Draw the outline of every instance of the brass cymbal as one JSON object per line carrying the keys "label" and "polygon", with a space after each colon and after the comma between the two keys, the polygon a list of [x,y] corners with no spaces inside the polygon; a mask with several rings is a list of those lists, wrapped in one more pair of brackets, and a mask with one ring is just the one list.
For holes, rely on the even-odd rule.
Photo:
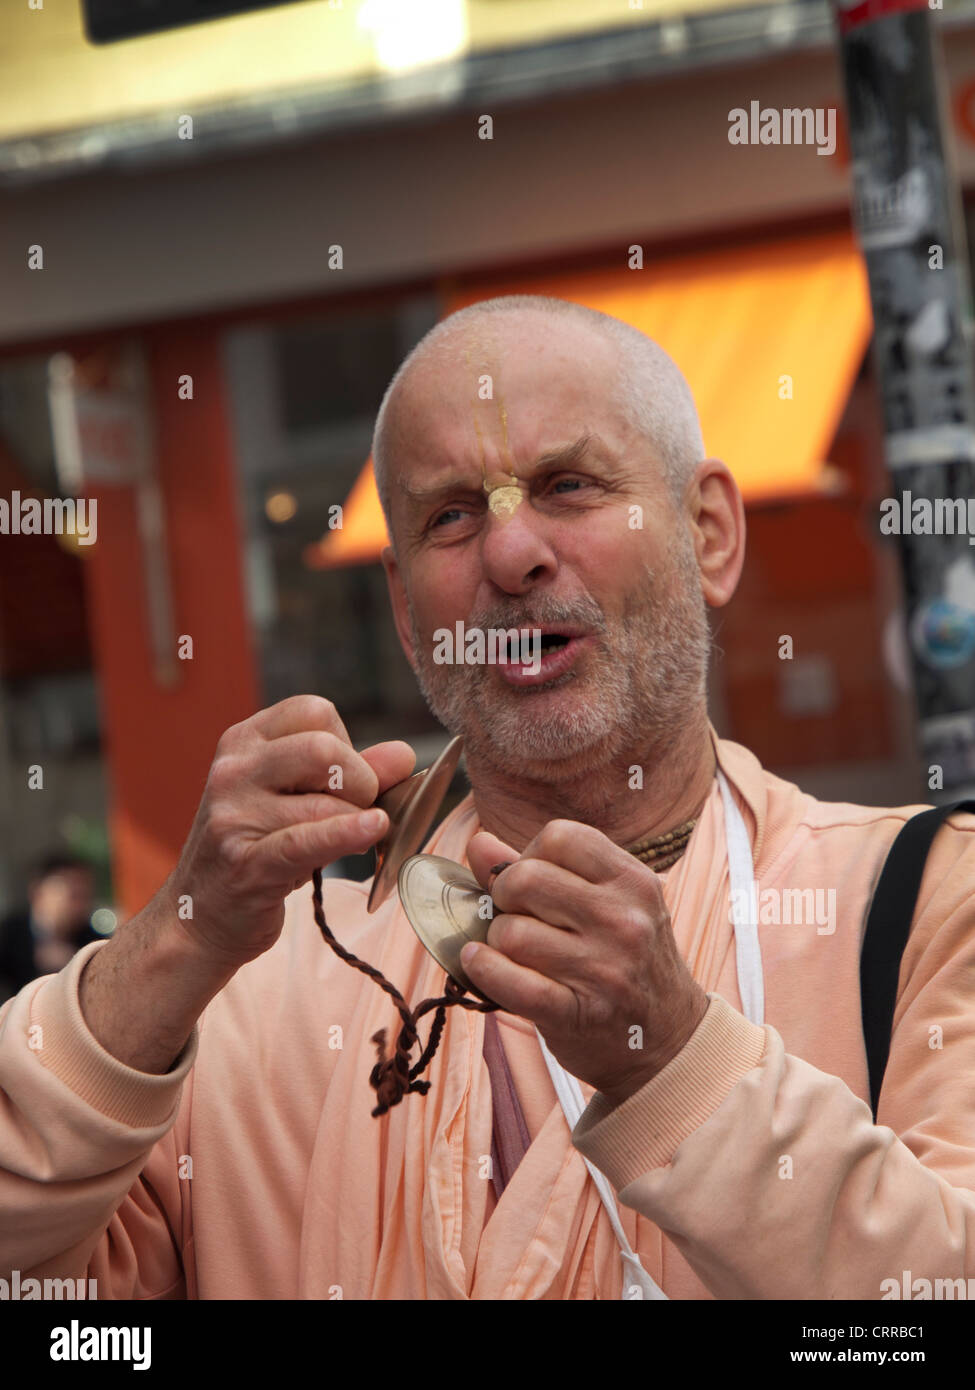
{"label": "brass cymbal", "polygon": [[[440,856],[416,854],[403,863],[398,876],[399,894],[405,913],[424,947],[451,977],[486,1003],[495,1003],[468,980],[460,960],[460,951],[468,941],[485,941],[491,922],[490,899],[473,875],[456,862]],[[485,898],[488,903],[487,915],[483,915]]]}
{"label": "brass cymbal", "polygon": [[393,892],[402,863],[420,849],[448,789],[463,751],[463,739],[456,736],[446,747],[430,767],[393,786],[376,799],[375,806],[386,811],[390,818],[390,828],[385,837],[375,847],[376,869],[367,905],[367,912],[374,912]]}

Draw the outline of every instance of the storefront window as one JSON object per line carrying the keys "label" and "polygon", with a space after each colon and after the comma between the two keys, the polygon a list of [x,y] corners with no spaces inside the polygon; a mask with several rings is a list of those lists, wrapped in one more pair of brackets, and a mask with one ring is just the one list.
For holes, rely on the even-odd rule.
{"label": "storefront window", "polygon": [[106,798],[96,681],[90,648],[81,552],[69,534],[12,534],[11,518],[23,499],[60,496],[47,403],[47,357],[8,360],[0,368],[0,494],[7,506],[7,532],[0,537],[0,748],[0,912],[13,906],[23,895],[30,874],[39,859],[56,852],[71,852],[90,860],[95,870],[100,901],[110,899]]}
{"label": "storefront window", "polygon": [[439,302],[432,293],[393,301],[388,306],[346,309],[308,321],[249,326],[229,332],[225,344],[236,458],[240,476],[249,601],[256,632],[264,704],[270,704],[299,692],[320,693],[335,702],[356,745],[401,737],[413,743],[423,764],[443,746],[447,735],[429,712],[401,650],[390,611],[384,570],[376,563],[321,570],[309,567],[305,552],[328,532],[331,507],[344,504],[368,457],[376,413],[389,381],[407,352],[440,318]]}

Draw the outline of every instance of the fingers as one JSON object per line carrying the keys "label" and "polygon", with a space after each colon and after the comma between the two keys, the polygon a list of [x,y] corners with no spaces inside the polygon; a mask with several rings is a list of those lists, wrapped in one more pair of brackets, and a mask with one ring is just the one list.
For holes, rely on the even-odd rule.
{"label": "fingers", "polygon": [[412,775],[416,761],[416,755],[410,745],[400,740],[379,743],[361,751],[359,755],[369,766],[377,776],[380,794]]}
{"label": "fingers", "polygon": [[467,858],[470,869],[482,887],[491,893],[491,870],[504,861],[513,862],[519,859],[519,853],[490,832],[479,831],[470,839],[467,850]]}
{"label": "fingers", "polygon": [[[635,875],[646,876],[645,890],[652,901],[659,888],[656,878],[626,852],[592,827],[569,821],[552,821],[532,840],[521,855],[489,832],[478,832],[469,843],[467,856],[471,869],[481,886],[490,893],[499,912],[528,914],[562,928],[583,930],[599,917],[601,900],[593,890],[603,890],[622,873],[629,879]],[[500,873],[494,872],[506,860],[511,864]]]}
{"label": "fingers", "polygon": [[263,867],[290,879],[306,879],[317,868],[347,855],[365,853],[385,834],[389,824],[389,817],[376,808],[362,812],[331,816],[326,820],[288,825],[265,836],[252,852],[253,859]]}
{"label": "fingers", "polygon": [[291,734],[314,730],[334,733],[351,747],[351,741],[346,728],[334,704],[323,697],[307,694],[287,698],[268,708],[260,711],[237,729],[249,727],[269,740],[280,738]]}
{"label": "fingers", "polygon": [[262,799],[259,809],[261,827],[266,834],[276,830],[305,823],[314,824],[331,818],[349,816],[353,817],[370,808],[342,799],[338,796],[318,795],[309,792],[292,795],[281,794]]}
{"label": "fingers", "polygon": [[544,1032],[552,1027],[553,1022],[573,1017],[577,1011],[575,997],[567,987],[529,967],[516,962],[489,945],[480,943],[467,945],[462,952],[462,964],[471,981],[489,998],[506,1011],[523,1017],[534,1023]]}
{"label": "fingers", "polygon": [[379,785],[375,771],[355,750],[332,733],[317,731],[305,731],[286,735],[258,745],[252,779],[259,787],[271,792],[329,792],[362,808],[371,805],[378,795]]}
{"label": "fingers", "polygon": [[[332,702],[315,695],[299,695],[279,702],[224,734],[225,752],[238,755],[256,732],[263,743],[275,744],[273,750],[265,749],[261,760],[271,772],[272,782],[260,781],[274,790],[292,791],[343,790],[356,804],[368,806],[384,791],[411,775],[417,758],[412,748],[402,740],[385,741],[356,753],[346,727]],[[334,773],[335,764],[342,765],[343,775],[340,784]],[[287,743],[295,737],[305,743]]]}
{"label": "fingers", "polygon": [[523,851],[522,859],[538,858],[560,867],[594,884],[604,883],[633,867],[637,861],[625,850],[611,841],[600,831],[593,827],[569,820],[554,820],[547,823]]}
{"label": "fingers", "polygon": [[374,783],[380,792],[410,776],[416,756],[408,744],[396,740],[376,745],[360,754],[342,745],[328,742],[331,736],[313,734],[307,737],[326,740],[324,748],[312,742],[313,765],[321,769],[323,759],[334,757],[343,774],[343,784],[334,796],[311,794],[315,786],[321,786],[320,773],[304,772],[294,756],[306,754],[305,735],[282,736],[264,750],[265,765],[275,774],[298,778],[298,790],[303,779],[313,784],[304,795],[275,795],[270,804],[276,824],[271,825],[257,856],[270,867],[276,864],[306,878],[316,867],[346,855],[363,853],[377,843],[389,830],[389,815],[374,808],[379,819],[368,823],[357,813],[357,807],[370,808],[375,797],[372,793]]}
{"label": "fingers", "polygon": [[195,926],[190,930],[208,949],[216,947],[244,963],[270,948],[281,932],[284,898],[314,873],[347,855],[364,853],[389,831],[389,815],[372,805],[380,791],[408,777],[416,760],[410,747],[399,741],[378,744],[360,754],[352,747],[347,730],[332,703],[317,696],[299,696],[283,701],[226,730],[219,741],[196,816],[173,879],[193,894]]}
{"label": "fingers", "polygon": [[513,861],[503,861],[493,865],[489,871],[487,887],[490,892],[498,876],[506,869],[512,867]]}
{"label": "fingers", "polygon": [[489,889],[497,914],[521,914],[536,918],[562,930],[583,931],[599,918],[600,896],[606,893],[575,874],[540,859],[523,857],[495,877]]}
{"label": "fingers", "polygon": [[488,946],[514,962],[550,978],[571,986],[585,968],[585,950],[578,936],[533,915],[504,912],[496,916],[491,923],[486,938]]}

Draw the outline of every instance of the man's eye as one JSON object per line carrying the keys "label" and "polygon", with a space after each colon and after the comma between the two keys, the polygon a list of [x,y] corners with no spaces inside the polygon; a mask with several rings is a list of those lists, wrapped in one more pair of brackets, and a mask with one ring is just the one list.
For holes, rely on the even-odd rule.
{"label": "man's eye", "polygon": [[567,488],[576,491],[588,485],[587,480],[578,478],[563,478],[555,481],[552,487],[552,491],[557,491],[560,489]]}
{"label": "man's eye", "polygon": [[457,507],[452,509],[448,509],[438,514],[430,524],[431,529],[438,527],[447,519],[451,517],[461,517],[465,513]]}

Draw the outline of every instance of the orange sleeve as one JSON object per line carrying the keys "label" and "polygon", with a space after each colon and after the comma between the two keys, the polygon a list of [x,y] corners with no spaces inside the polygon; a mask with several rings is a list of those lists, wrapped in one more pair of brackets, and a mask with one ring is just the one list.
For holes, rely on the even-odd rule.
{"label": "orange sleeve", "polygon": [[[975,832],[940,834],[928,861],[912,933],[902,962],[890,1055],[875,1126],[869,1106],[841,1080],[788,1053],[775,1027],[756,1028],[717,995],[687,1047],[651,1082],[615,1110],[597,1094],[573,1131],[574,1146],[608,1175],[623,1202],[662,1228],[715,1297],[731,1299],[877,1299],[905,1297],[960,1297],[958,1280],[975,1281],[975,887]],[[830,1000],[809,999],[829,1028]],[[837,990],[860,987],[857,981],[837,981]]]}
{"label": "orange sleeve", "polygon": [[200,1038],[196,1029],[171,1071],[161,1077],[134,1071],[106,1052],[85,1026],[77,989],[88,958],[106,943],[94,943],[78,953],[60,973],[31,982],[0,1009],[0,1277],[10,1280],[15,1269],[21,1278],[96,1278],[98,1298],[145,1298],[186,1296],[181,1256],[184,1216],[176,1123],[185,1082],[194,1063]]}

